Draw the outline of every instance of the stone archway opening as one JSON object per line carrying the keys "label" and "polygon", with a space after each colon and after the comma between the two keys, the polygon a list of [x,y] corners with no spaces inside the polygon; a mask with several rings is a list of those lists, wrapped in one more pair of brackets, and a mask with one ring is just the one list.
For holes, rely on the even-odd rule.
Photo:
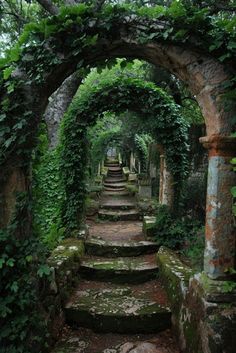
{"label": "stone archway opening", "polygon": [[[9,223],[14,205],[14,192],[29,190],[29,156],[35,143],[35,131],[47,104],[48,97],[59,87],[66,77],[79,69],[91,67],[105,60],[117,57],[140,58],[165,68],[187,84],[199,103],[205,120],[207,137],[200,141],[209,149],[209,174],[206,222],[207,228],[206,239],[205,272],[212,278],[227,278],[227,269],[235,267],[235,233],[231,210],[231,198],[230,189],[235,182],[235,177],[229,164],[230,159],[235,155],[235,138],[230,137],[233,128],[231,117],[235,113],[222,108],[222,97],[226,90],[225,83],[233,76],[233,71],[209,52],[199,50],[198,46],[183,47],[180,42],[172,40],[166,41],[158,39],[158,35],[162,30],[152,18],[145,21],[136,14],[130,17],[124,12],[118,23],[115,15],[110,19],[103,18],[96,22],[95,14],[91,9],[85,8],[81,13],[68,13],[70,23],[58,33],[51,27],[48,36],[42,42],[42,34],[45,29],[36,26],[28,36],[28,44],[21,49],[19,62],[13,63],[13,70],[2,87],[1,96],[3,102],[8,94],[9,102],[3,124],[5,145],[1,157],[2,170],[1,175],[1,196],[3,200],[2,219],[1,223],[3,227]],[[54,26],[58,29],[64,21],[63,16],[59,15],[48,21],[48,26]],[[19,136],[22,132],[22,124],[18,125],[24,115],[23,131],[29,130],[23,139]],[[74,26],[79,16],[84,25],[82,33],[80,27]],[[34,42],[36,38],[41,42],[39,51],[35,50]],[[40,73],[38,63],[39,53],[43,53]],[[14,90],[12,93],[9,88],[14,83]],[[109,31],[104,29],[109,21]],[[13,179],[17,181],[10,187]],[[64,41],[69,35],[70,41]],[[22,104],[16,104],[20,98]],[[213,183],[217,183],[217,187],[213,187]],[[142,36],[145,40],[141,41]]]}
{"label": "stone archway opening", "polygon": [[[3,115],[0,122],[1,132],[0,164],[1,228],[5,228],[11,221],[16,204],[15,192],[22,192],[30,196],[31,181],[30,174],[31,153],[36,143],[35,138],[38,125],[43,114],[49,97],[69,75],[76,71],[80,71],[82,81],[84,70],[116,57],[139,58],[163,67],[187,84],[199,103],[205,120],[207,136],[200,140],[209,152],[209,164],[206,221],[206,244],[204,269],[207,276],[216,280],[230,278],[230,271],[235,265],[235,230],[231,208],[232,200],[230,189],[235,183],[235,176],[229,162],[236,152],[235,137],[230,137],[233,130],[232,118],[235,112],[226,110],[222,104],[222,98],[227,89],[227,84],[235,74],[235,67],[231,61],[220,62],[218,54],[209,50],[209,46],[204,47],[205,38],[199,45],[191,35],[182,42],[182,38],[176,39],[171,36],[163,37],[164,29],[169,29],[168,17],[162,22],[141,16],[138,12],[120,11],[111,11],[108,17],[102,8],[99,13],[86,6],[70,11],[65,15],[60,14],[41,24],[33,26],[24,37],[25,42],[19,44],[17,54],[7,65],[11,66],[9,71],[7,66],[3,66],[4,75],[0,76],[1,87],[0,92]],[[180,338],[188,342],[189,318],[200,304],[196,300],[197,279],[192,279],[192,292],[187,298],[193,305],[191,312],[188,307],[182,308],[177,320],[180,324]],[[202,342],[200,350],[208,352],[212,342],[211,330],[207,333],[209,311],[208,306],[204,313],[204,318],[198,315],[194,316],[195,328],[197,323]],[[25,218],[17,232],[19,238],[27,237],[31,231],[31,215],[23,211]],[[186,287],[184,287],[184,297],[186,300]],[[226,348],[222,339],[221,348]],[[188,349],[185,344],[184,349]]]}
{"label": "stone archway opening", "polygon": [[[188,167],[187,158],[188,151],[187,134],[187,124],[181,116],[179,108],[170,97],[162,90],[156,87],[152,83],[144,82],[140,79],[133,79],[125,75],[116,77],[109,81],[98,83],[95,87],[91,87],[90,91],[80,95],[73,101],[66,115],[63,123],[62,140],[62,152],[61,156],[62,164],[61,168],[62,174],[62,179],[65,186],[66,199],[63,213],[65,222],[69,228],[77,228],[78,211],[83,210],[83,203],[85,191],[83,184],[86,162],[86,127],[93,125],[100,116],[106,111],[111,111],[114,113],[119,114],[127,110],[135,112],[138,117],[140,124],[144,127],[144,131],[150,133],[154,140],[158,140],[166,154],[166,164],[172,177],[171,196],[168,200],[168,205],[171,209],[178,204],[178,197],[181,187],[181,185],[187,174]],[[180,147],[177,149],[172,147],[176,144]],[[76,157],[79,154],[84,157]],[[78,186],[80,180],[80,188]]]}

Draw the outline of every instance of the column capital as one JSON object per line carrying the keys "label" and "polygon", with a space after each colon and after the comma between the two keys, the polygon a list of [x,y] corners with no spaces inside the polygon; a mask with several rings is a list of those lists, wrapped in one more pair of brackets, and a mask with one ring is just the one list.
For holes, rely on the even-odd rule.
{"label": "column capital", "polygon": [[236,137],[228,136],[216,135],[212,135],[210,136],[206,136],[199,139],[200,142],[204,147],[205,148],[209,150],[209,154],[210,156],[235,157],[236,155]]}

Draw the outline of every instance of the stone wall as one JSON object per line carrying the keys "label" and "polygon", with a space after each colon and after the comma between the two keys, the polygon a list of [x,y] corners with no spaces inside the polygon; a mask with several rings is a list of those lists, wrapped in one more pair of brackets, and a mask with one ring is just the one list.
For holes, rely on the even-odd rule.
{"label": "stone wall", "polygon": [[80,260],[84,253],[84,248],[83,241],[72,238],[68,238],[61,242],[61,244],[53,251],[48,260],[48,264],[52,270],[52,279],[49,285],[48,293],[45,299],[44,306],[46,309],[46,318],[49,324],[50,342],[51,343],[56,340],[64,324],[64,320],[63,307],[71,292],[77,284],[79,279],[78,274],[80,264]]}
{"label": "stone wall", "polygon": [[182,352],[187,353],[234,353],[236,345],[236,293],[233,288],[229,289],[233,282],[215,281],[210,279],[203,273],[194,275],[191,269],[182,262],[174,252],[166,248],[161,247],[157,255],[157,260],[159,265],[160,277],[168,295],[171,305],[173,326]]}

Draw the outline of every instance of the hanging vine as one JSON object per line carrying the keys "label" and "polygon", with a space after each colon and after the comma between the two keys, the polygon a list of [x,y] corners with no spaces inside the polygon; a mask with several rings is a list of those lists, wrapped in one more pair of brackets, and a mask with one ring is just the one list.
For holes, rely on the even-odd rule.
{"label": "hanging vine", "polygon": [[163,146],[166,153],[168,166],[174,177],[176,185],[176,191],[180,190],[182,182],[186,176],[188,171],[188,141],[187,124],[180,114],[179,108],[165,92],[151,83],[125,76],[121,76],[114,78],[105,80],[96,85],[91,85],[91,90],[87,90],[73,101],[65,117],[62,132],[62,138],[61,171],[63,183],[65,185],[66,197],[64,201],[63,216],[65,225],[70,229],[77,228],[83,214],[86,189],[87,152],[86,133],[87,128],[95,123],[97,118],[101,117],[103,112],[108,110],[118,114],[123,112],[128,109],[136,113],[142,124],[143,130],[151,134],[151,136]]}

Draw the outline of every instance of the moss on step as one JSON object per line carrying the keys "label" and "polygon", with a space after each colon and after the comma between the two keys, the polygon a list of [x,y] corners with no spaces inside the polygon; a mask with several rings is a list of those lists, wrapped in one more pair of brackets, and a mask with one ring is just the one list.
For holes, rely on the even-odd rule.
{"label": "moss on step", "polygon": [[84,255],[84,245],[83,241],[72,238],[68,238],[64,240],[63,240],[57,248],[53,250],[48,260],[48,264],[58,270],[60,269],[60,270],[71,265],[71,264],[76,262],[80,262],[81,257]]}
{"label": "moss on step", "polygon": [[107,241],[100,239],[94,238],[90,238],[85,242],[86,252],[91,255],[111,257],[126,256],[140,256],[138,255],[153,253],[158,250],[159,246],[155,243],[146,241],[131,241],[127,242],[111,241]]}
{"label": "moss on step", "polygon": [[160,278],[165,285],[166,290],[170,301],[172,302],[173,311],[177,305],[177,310],[179,310],[179,302],[183,300],[183,296],[184,296],[187,290],[190,277],[193,273],[192,269],[184,264],[182,262],[174,251],[161,246],[157,254],[157,262],[159,266],[159,274]]}
{"label": "moss on step", "polygon": [[106,281],[110,281],[114,283],[141,283],[148,280],[156,277],[158,273],[158,267],[154,260],[146,259],[142,256],[135,258],[131,257],[121,258],[99,258],[93,257],[85,259],[84,260],[81,265],[81,274],[85,276],[89,276],[90,279],[94,279]]}
{"label": "moss on step", "polygon": [[97,330],[113,332],[151,332],[161,330],[170,327],[170,316],[171,316],[169,308],[162,306],[158,303],[145,298],[145,293],[142,293],[143,297],[139,296],[139,297],[132,296],[130,288],[119,288],[117,289],[95,290],[87,290],[76,293],[76,297],[73,302],[68,303],[66,306],[66,316],[68,321],[83,325]]}
{"label": "moss on step", "polygon": [[154,216],[144,216],[143,219],[143,231],[146,238],[153,237],[155,234],[155,227],[156,217]]}
{"label": "moss on step", "polygon": [[72,288],[76,285],[78,276],[77,275],[81,262],[81,258],[84,254],[84,245],[83,241],[72,238],[68,238],[63,240],[59,246],[53,251],[48,259],[48,265],[52,268],[53,272],[53,277],[54,279],[51,283],[51,287],[55,293],[60,293],[61,300],[65,300],[68,296]]}

